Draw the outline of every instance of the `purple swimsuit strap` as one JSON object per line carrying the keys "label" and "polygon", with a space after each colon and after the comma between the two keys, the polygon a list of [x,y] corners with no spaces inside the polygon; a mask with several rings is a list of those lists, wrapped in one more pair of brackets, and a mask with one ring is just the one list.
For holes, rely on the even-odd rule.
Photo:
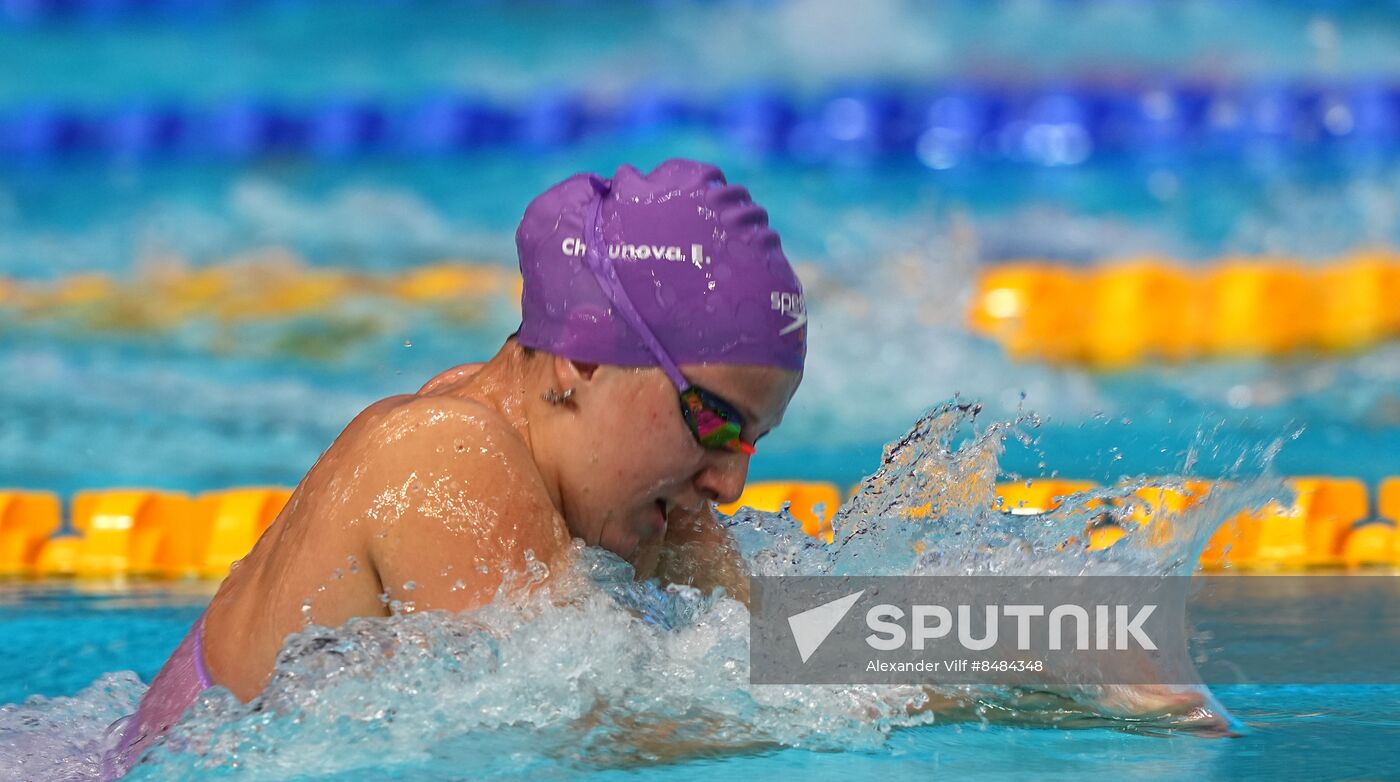
{"label": "purple swimsuit strap", "polygon": [[207,669],[204,656],[204,644],[205,616],[202,614],[197,621],[193,633],[193,664],[199,683],[206,689],[214,685]]}
{"label": "purple swimsuit strap", "polygon": [[205,617],[201,615],[154,679],[139,703],[136,713],[114,724],[109,730],[120,727],[120,734],[116,743],[102,758],[103,780],[115,780],[121,776],[151,747],[162,740],[167,731],[196,700],[200,692],[213,686],[204,658]]}

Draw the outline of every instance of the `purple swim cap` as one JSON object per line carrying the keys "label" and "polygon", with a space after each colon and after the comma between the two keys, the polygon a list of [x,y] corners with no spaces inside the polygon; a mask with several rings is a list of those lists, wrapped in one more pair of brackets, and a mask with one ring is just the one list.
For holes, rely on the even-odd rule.
{"label": "purple swim cap", "polygon": [[723,363],[773,366],[802,371],[806,350],[806,310],[801,285],[781,249],[778,234],[768,227],[766,211],[753,203],[746,189],[728,184],[716,166],[675,158],[646,174],[624,164],[609,181],[595,174],[577,174],[550,188],[528,205],[515,238],[523,277],[521,344],[575,360],[623,366],[661,366],[683,388],[675,363]]}

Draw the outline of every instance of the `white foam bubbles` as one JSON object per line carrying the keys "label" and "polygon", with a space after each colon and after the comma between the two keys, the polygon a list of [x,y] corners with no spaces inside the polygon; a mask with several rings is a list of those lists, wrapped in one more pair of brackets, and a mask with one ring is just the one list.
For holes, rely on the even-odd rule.
{"label": "white foam bubbles", "polygon": [[75,696],[47,698],[34,695],[24,703],[0,706],[0,780],[88,780],[100,778],[102,753],[110,739],[109,726],[134,711],[144,688],[132,672],[105,673]]}

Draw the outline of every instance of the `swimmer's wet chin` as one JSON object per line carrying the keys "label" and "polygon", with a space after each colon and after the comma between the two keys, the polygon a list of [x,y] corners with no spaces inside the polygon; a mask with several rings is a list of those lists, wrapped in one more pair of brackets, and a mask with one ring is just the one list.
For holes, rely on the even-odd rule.
{"label": "swimmer's wet chin", "polygon": [[640,519],[635,531],[637,538],[636,544],[633,548],[633,553],[644,544],[663,539],[666,533],[671,504],[663,498],[658,498],[649,506]]}
{"label": "swimmer's wet chin", "polygon": [[676,506],[663,498],[656,498],[646,509],[635,527],[631,531],[631,542],[624,541],[616,548],[610,545],[603,546],[625,559],[632,559],[646,543],[663,539],[668,528],[669,515]]}
{"label": "swimmer's wet chin", "polygon": [[657,498],[648,512],[642,528],[641,537],[644,542],[660,540],[665,537],[668,527],[670,515],[675,508],[675,504],[663,498]]}
{"label": "swimmer's wet chin", "polygon": [[667,529],[669,516],[675,505],[663,498],[659,498],[655,501],[655,505],[659,513],[659,518],[653,525],[653,531],[656,537],[664,537]]}

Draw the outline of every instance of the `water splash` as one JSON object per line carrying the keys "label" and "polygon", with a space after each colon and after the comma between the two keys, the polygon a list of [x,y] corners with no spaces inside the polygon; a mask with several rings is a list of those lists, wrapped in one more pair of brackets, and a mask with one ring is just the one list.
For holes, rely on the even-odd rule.
{"label": "water splash", "polygon": [[0,780],[90,780],[99,778],[101,754],[107,746],[106,729],[115,721],[134,711],[145,688],[135,674],[129,671],[102,675],[76,696],[48,698],[33,696],[24,703],[0,706]]}
{"label": "water splash", "polygon": [[[132,779],[184,779],[215,771],[248,779],[460,776],[463,767],[482,779],[538,776],[773,747],[843,750],[879,749],[892,729],[958,719],[1027,721],[1053,725],[1100,724],[1142,730],[1228,730],[1230,719],[1204,688],[1054,688],[866,686],[775,686],[748,683],[749,614],[744,605],[722,593],[634,580],[631,566],[608,553],[578,545],[572,566],[549,575],[536,567],[484,609],[460,614],[422,613],[355,619],[337,629],[311,627],[289,639],[266,691],[246,705],[219,687],[206,692],[161,746],[133,771]],[[999,458],[1007,441],[1031,441],[1038,420],[1031,415],[978,427],[979,406],[954,399],[923,416],[905,436],[887,446],[881,466],[833,517],[836,541],[827,546],[804,534],[790,514],[743,511],[728,522],[747,563],[758,574],[914,574],[1169,575],[1189,572],[1214,527],[1241,508],[1274,497],[1277,486],[1267,480],[1242,481],[1177,517],[1134,528],[1108,550],[1091,552],[1081,542],[1086,525],[1106,514],[1121,513],[1141,482],[1070,496],[1058,511],[1033,517],[1006,515],[992,505]],[[75,699],[36,699],[0,712],[0,737],[7,758],[26,757],[23,775],[44,768],[43,778],[93,779],[106,723],[134,705],[142,687],[128,674],[108,674]],[[1274,449],[1267,448],[1244,461],[1265,470]]]}
{"label": "water splash", "polygon": [[[1156,519],[1151,526],[1128,520],[1141,502],[1138,491],[1147,488],[1184,489],[1184,477],[1142,477],[1065,497],[1058,509],[1029,516],[1006,513],[995,507],[996,483],[1005,476],[998,464],[1008,440],[1032,448],[1042,420],[1032,412],[976,430],[981,405],[954,399],[927,412],[906,435],[886,446],[880,468],[862,482],[856,494],[832,517],[835,543],[828,547],[810,539],[793,538],[768,514],[742,510],[731,529],[759,575],[1188,575],[1214,529],[1246,507],[1255,507],[1285,493],[1280,481],[1267,477],[1284,438],[1242,449],[1233,467],[1235,482],[1220,485],[1186,514]],[[1106,523],[1121,527],[1128,542],[1104,552],[1090,552],[1085,546],[1088,528]]]}

